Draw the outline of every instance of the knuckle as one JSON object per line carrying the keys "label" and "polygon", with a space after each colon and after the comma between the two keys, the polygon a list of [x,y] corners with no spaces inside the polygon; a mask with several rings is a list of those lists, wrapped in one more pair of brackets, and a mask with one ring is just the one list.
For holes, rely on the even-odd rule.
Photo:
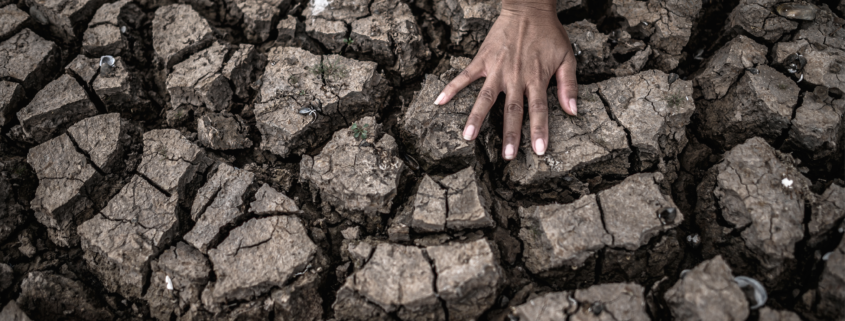
{"label": "knuckle", "polygon": [[495,96],[492,89],[488,87],[483,87],[479,92],[478,96],[478,100],[485,103],[493,103],[495,100]]}
{"label": "knuckle", "polygon": [[514,130],[506,130],[503,136],[503,141],[507,143],[510,143],[517,144],[519,139],[519,132],[518,132]]}
{"label": "knuckle", "polygon": [[469,68],[465,68],[458,76],[460,78],[462,78],[467,80],[472,78],[472,74]]}
{"label": "knuckle", "polygon": [[546,128],[542,126],[538,125],[536,126],[532,126],[531,132],[531,136],[534,138],[541,138],[546,136]]}
{"label": "knuckle", "polygon": [[548,112],[548,105],[547,101],[543,100],[534,100],[529,103],[529,113],[533,115],[539,114],[537,113],[543,114]]}
{"label": "knuckle", "polygon": [[523,111],[523,106],[520,104],[514,103],[510,103],[505,106],[505,112],[506,114],[515,115],[522,115]]}

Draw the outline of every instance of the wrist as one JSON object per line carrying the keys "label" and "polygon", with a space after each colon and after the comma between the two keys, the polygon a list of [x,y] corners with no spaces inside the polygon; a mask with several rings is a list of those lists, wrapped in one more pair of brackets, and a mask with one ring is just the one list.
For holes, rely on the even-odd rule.
{"label": "wrist", "polygon": [[557,0],[502,0],[502,6],[501,15],[507,15],[522,16],[536,18],[544,18],[553,17],[557,19]]}

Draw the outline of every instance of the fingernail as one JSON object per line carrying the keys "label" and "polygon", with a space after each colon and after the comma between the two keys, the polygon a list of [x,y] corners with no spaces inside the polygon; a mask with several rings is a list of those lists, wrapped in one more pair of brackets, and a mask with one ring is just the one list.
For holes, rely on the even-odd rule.
{"label": "fingernail", "polygon": [[504,157],[506,160],[510,160],[514,158],[514,153],[515,155],[514,149],[514,145],[512,144],[507,144],[505,148],[504,155]]}
{"label": "fingernail", "polygon": [[573,115],[577,115],[577,106],[576,99],[571,99],[569,100],[570,110]]}
{"label": "fingernail", "polygon": [[434,103],[436,105],[441,105],[443,100],[445,99],[445,93],[440,93],[440,94],[437,98]]}
{"label": "fingernail", "polygon": [[468,125],[465,129],[463,134],[463,138],[468,141],[472,139],[475,130],[474,125]]}
{"label": "fingernail", "polygon": [[546,147],[544,141],[541,139],[536,139],[534,145],[534,149],[537,154],[541,156],[544,155]]}

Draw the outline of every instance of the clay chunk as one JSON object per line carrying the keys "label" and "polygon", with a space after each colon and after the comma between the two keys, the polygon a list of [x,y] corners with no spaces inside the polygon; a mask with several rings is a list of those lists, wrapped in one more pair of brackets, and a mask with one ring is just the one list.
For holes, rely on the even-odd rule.
{"label": "clay chunk", "polygon": [[104,302],[98,300],[95,291],[87,287],[81,282],[59,275],[48,272],[36,271],[38,272],[29,272],[20,284],[21,292],[16,301],[17,306],[35,320],[54,320],[64,318],[71,318],[83,320],[111,320],[115,317],[107,308]]}
{"label": "clay chunk", "polygon": [[119,293],[126,297],[141,298],[147,279],[150,261],[164,249],[177,235],[179,226],[178,209],[178,199],[174,196],[169,197],[161,192],[144,179],[136,175],[108,204],[100,213],[79,226],[78,230],[85,259],[109,291]]}
{"label": "clay chunk", "polygon": [[[300,163],[300,178],[302,182],[307,182],[315,192],[319,194],[323,202],[333,206],[342,214],[359,223],[367,221],[360,213],[372,218],[379,213],[388,213],[397,191],[400,175],[405,169],[405,164],[396,156],[397,142],[389,135],[381,133],[381,126],[371,117],[366,117],[354,123],[358,130],[346,129],[335,132],[331,141],[324,147],[319,155],[312,157],[304,155]],[[358,138],[354,137],[358,133]]]}
{"label": "clay chunk", "polygon": [[254,179],[254,173],[236,168],[222,162],[218,167],[217,171],[208,181],[205,185],[198,190],[191,209],[191,219],[196,222],[192,230],[184,236],[184,240],[205,254],[208,250],[219,237],[223,226],[235,223],[247,214],[245,209],[246,205],[247,192]]}
{"label": "clay chunk", "polygon": [[845,133],[845,99],[839,99],[831,101],[827,95],[821,96],[814,93],[805,93],[802,104],[795,112],[795,116],[792,120],[787,143],[809,153],[810,158],[815,160],[833,156],[841,147],[839,142]]}
{"label": "clay chunk", "polygon": [[729,15],[725,27],[726,32],[732,32],[745,33],[756,38],[760,38],[768,42],[774,42],[781,38],[784,34],[792,31],[798,28],[798,22],[790,20],[777,14],[773,7],[777,4],[782,2],[779,0],[741,0]]}
{"label": "clay chunk", "polygon": [[723,98],[738,78],[744,74],[745,70],[753,68],[759,65],[764,65],[768,63],[767,57],[768,53],[768,48],[743,35],[740,35],[730,41],[712,55],[705,64],[704,68],[695,75],[693,79],[695,86],[700,88],[705,99],[711,100]]}
{"label": "clay chunk", "polygon": [[577,267],[582,266],[587,258],[606,246],[613,245],[613,237],[604,229],[601,212],[595,196],[591,194],[582,197],[571,204],[559,205],[534,206],[527,208],[520,208],[519,212],[522,224],[519,235],[525,246],[524,258],[526,266],[533,273],[540,273],[556,268],[572,266]]}
{"label": "clay chunk", "polygon": [[661,173],[643,173],[633,175],[627,178],[620,184],[598,193],[598,197],[607,231],[613,236],[612,247],[633,251],[649,243],[652,238],[662,232],[678,226],[684,219],[683,214],[679,211],[669,195],[664,195],[660,190],[659,186],[664,179]]}
{"label": "clay chunk", "polygon": [[183,105],[197,107],[204,106],[213,111],[220,111],[227,110],[230,106],[233,93],[228,81],[221,73],[229,49],[226,45],[216,41],[212,46],[193,55],[173,67],[173,71],[167,76],[167,90],[170,95],[170,101],[173,108]]}
{"label": "clay chunk", "polygon": [[27,24],[30,20],[30,16],[25,12],[19,9],[13,4],[0,8],[0,41],[7,39],[20,31],[26,23]]}
{"label": "clay chunk", "polygon": [[845,299],[845,259],[845,239],[833,251],[828,254],[824,269],[821,275],[818,288],[819,302],[817,307],[820,316],[832,318],[840,318],[845,312],[845,308],[842,304]]}
{"label": "clay chunk", "polygon": [[503,276],[503,272],[497,261],[494,248],[485,238],[468,243],[426,247],[426,251],[431,258],[437,274],[436,287],[440,298],[445,302],[450,319],[459,320],[475,319],[494,304]]}
{"label": "clay chunk", "polygon": [[654,52],[656,66],[662,71],[667,72],[674,69],[678,66],[683,49],[688,42],[692,32],[692,28],[702,8],[702,0],[684,1],[661,0],[637,1],[633,0],[613,0],[610,10],[614,15],[622,17],[626,20],[629,32],[642,34],[642,36],[650,38],[648,41]]}
{"label": "clay chunk", "polygon": [[68,129],[68,134],[78,146],[82,150],[89,156],[92,163],[99,169],[107,173],[111,173],[118,166],[118,162],[122,160],[124,148],[127,140],[127,121],[122,119],[118,113],[110,113],[87,118],[75,124]]}
{"label": "clay chunk", "polygon": [[25,0],[30,9],[30,15],[41,24],[48,25],[50,30],[54,35],[63,40],[70,43],[76,40],[86,26],[86,24],[92,17],[97,9],[101,7],[107,0],[81,0],[69,2],[62,1],[40,0]]}
{"label": "clay chunk", "polygon": [[765,65],[761,65],[756,68],[759,72],[746,71],[734,87],[730,89],[725,97],[710,104],[706,108],[702,108],[702,120],[700,128],[703,136],[716,141],[725,149],[729,149],[752,137],[763,137],[772,142],[789,125],[793,107],[797,104],[799,91],[799,87],[791,80],[771,67]]}
{"label": "clay chunk", "polygon": [[56,44],[44,39],[28,29],[24,29],[14,36],[0,43],[0,61],[5,61],[0,67],[0,78],[8,77],[19,81],[27,91],[34,91],[39,89],[52,78],[55,73],[55,68],[60,58],[60,50]]}
{"label": "clay chunk", "polygon": [[20,107],[20,103],[24,98],[24,89],[20,84],[3,80],[4,81],[0,81],[0,127],[5,126],[13,120],[16,113]]}
{"label": "clay chunk", "polygon": [[451,79],[442,79],[445,74],[442,76],[426,75],[421,89],[415,96],[400,122],[402,137],[411,143],[415,154],[419,155],[420,165],[425,168],[439,167],[452,168],[456,169],[465,167],[476,163],[477,144],[462,139],[463,127],[480,89],[481,83],[477,82],[462,90],[445,105],[433,105],[436,98]]}
{"label": "clay chunk", "polygon": [[807,225],[808,231],[812,237],[810,243],[817,243],[812,240],[828,232],[833,230],[837,227],[837,223],[841,218],[845,217],[845,187],[835,184],[831,184],[828,188],[816,201],[812,206],[810,222]]}
{"label": "clay chunk", "polygon": [[514,308],[514,315],[520,318],[520,320],[535,321],[576,320],[580,321],[595,320],[635,320],[640,321],[651,320],[646,310],[644,294],[644,288],[638,284],[630,283],[611,283],[598,285],[572,292],[552,292],[531,299],[527,302]]}
{"label": "clay chunk", "polygon": [[677,80],[669,83],[669,75],[652,69],[632,76],[613,78],[598,84],[600,96],[609,104],[611,116],[630,133],[631,146],[636,152],[640,164],[633,164],[636,171],[641,171],[659,163],[664,159],[678,155],[686,145],[688,140],[685,133],[685,129],[695,108],[693,97],[692,81]]}
{"label": "clay chunk", "polygon": [[113,3],[108,3],[99,8],[94,16],[88,24],[88,28],[83,35],[82,40],[82,49],[87,55],[95,57],[106,55],[118,56],[129,53],[129,41],[125,35],[128,29],[137,29],[141,20],[140,17],[144,15],[140,8],[131,0],[121,0]]}
{"label": "clay chunk", "polygon": [[144,146],[144,153],[137,171],[159,187],[168,193],[178,194],[182,199],[185,195],[187,185],[192,182],[197,173],[204,172],[209,165],[210,161],[207,157],[204,150],[185,138],[177,129],[158,129],[146,132],[143,136]]}
{"label": "clay chunk", "polygon": [[446,195],[448,211],[446,218],[446,229],[453,230],[476,229],[491,227],[495,224],[490,213],[490,207],[491,197],[485,185],[478,177],[472,167],[470,167],[448,176],[441,180],[440,182],[446,190]]}
{"label": "clay chunk", "polygon": [[150,305],[151,316],[161,321],[169,321],[172,315],[181,316],[192,308],[200,308],[200,295],[208,281],[212,269],[210,261],[197,249],[183,242],[179,243],[162,252],[158,259],[151,262],[151,271],[150,284],[144,298]]}
{"label": "clay chunk", "polygon": [[153,44],[155,52],[167,69],[171,67],[193,53],[209,45],[214,40],[213,31],[208,22],[187,4],[174,4],[157,8],[152,24]]}
{"label": "clay chunk", "polygon": [[219,114],[215,113],[208,113],[199,118],[197,122],[197,128],[200,144],[208,148],[219,150],[224,150],[245,149],[252,146],[252,142],[248,137],[249,127],[243,119],[237,115],[223,113]]}
{"label": "clay chunk", "polygon": [[[807,192],[811,182],[797,170],[790,159],[773,148],[761,138],[753,138],[725,153],[723,161],[712,168],[711,173],[715,179],[713,185],[703,184],[699,191],[701,197],[713,197],[717,209],[730,228],[742,229],[741,238],[750,255],[756,259],[766,279],[775,279],[784,269],[784,261],[796,258],[794,252],[796,244],[804,238],[803,220],[804,216],[805,198],[800,195]],[[754,184],[755,188],[749,188],[749,183]],[[699,200],[702,205],[707,203]]]}
{"label": "clay chunk", "polygon": [[678,320],[745,320],[749,314],[748,302],[740,287],[735,282],[730,268],[721,257],[721,255],[700,264],[688,272],[672,287],[665,293],[664,297],[674,318]]}
{"label": "clay chunk", "polygon": [[89,98],[84,88],[72,77],[68,75],[64,75],[49,84],[35,95],[28,105],[18,112],[17,116],[21,123],[24,132],[28,137],[37,142],[44,142],[56,136],[78,121],[97,114],[97,110]]}
{"label": "clay chunk", "polygon": [[445,320],[445,313],[434,289],[435,275],[421,249],[411,246],[405,246],[382,243],[377,246],[370,260],[359,270],[347,278],[337,295],[336,300],[332,306],[340,320],[390,320],[389,314],[394,314],[402,320]]}
{"label": "clay chunk", "polygon": [[78,237],[76,233],[76,226],[93,216],[94,197],[93,192],[102,179],[102,175],[90,166],[85,156],[77,151],[74,142],[65,134],[32,148],[27,155],[27,161],[34,170],[39,179],[39,184],[31,204],[37,220],[47,227],[48,235],[53,242],[60,246],[68,247],[78,244]]}
{"label": "clay chunk", "polygon": [[268,62],[260,82],[258,97],[255,104],[255,115],[257,126],[262,135],[261,148],[285,158],[292,153],[301,154],[307,148],[324,141],[327,137],[317,132],[326,130],[333,131],[350,125],[347,121],[374,114],[382,103],[388,89],[387,80],[376,70],[377,64],[373,62],[358,61],[335,55],[327,56],[319,56],[298,48],[286,47],[273,47],[268,54]]}
{"label": "clay chunk", "polygon": [[247,300],[267,292],[276,287],[282,287],[297,273],[302,272],[313,259],[319,249],[310,239],[301,221],[293,216],[273,216],[265,218],[252,219],[231,231],[228,236],[217,248],[209,250],[208,255],[213,265],[217,280],[213,286],[211,285],[205,290],[210,292],[212,303],[219,304],[235,300]]}
{"label": "clay chunk", "polygon": [[277,191],[265,183],[256,193],[254,202],[250,203],[250,212],[260,215],[268,215],[278,213],[294,213],[299,212],[299,208],[294,201],[284,194]]}

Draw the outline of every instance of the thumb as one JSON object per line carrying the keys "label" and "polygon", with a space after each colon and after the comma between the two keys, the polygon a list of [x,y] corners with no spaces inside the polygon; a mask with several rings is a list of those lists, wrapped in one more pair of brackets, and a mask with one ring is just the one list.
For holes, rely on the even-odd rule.
{"label": "thumb", "polygon": [[577,116],[577,102],[578,88],[576,74],[577,62],[573,53],[569,51],[562,64],[557,70],[555,74],[557,85],[557,93],[560,104],[565,112],[573,116]]}

